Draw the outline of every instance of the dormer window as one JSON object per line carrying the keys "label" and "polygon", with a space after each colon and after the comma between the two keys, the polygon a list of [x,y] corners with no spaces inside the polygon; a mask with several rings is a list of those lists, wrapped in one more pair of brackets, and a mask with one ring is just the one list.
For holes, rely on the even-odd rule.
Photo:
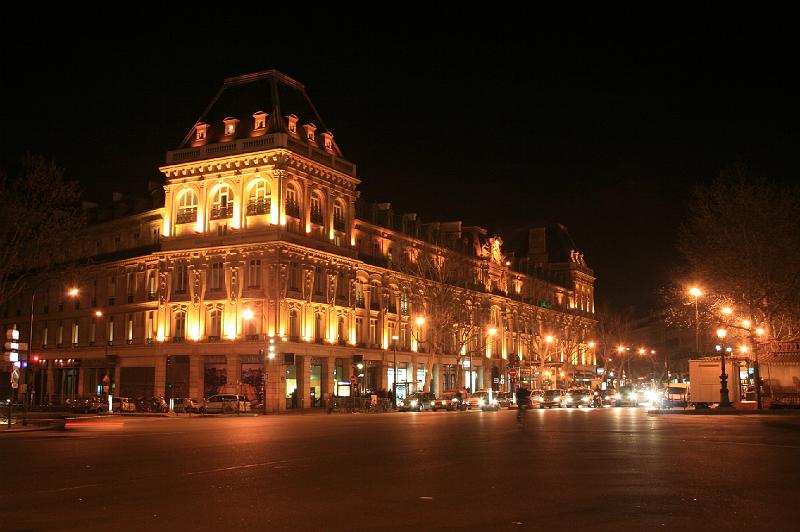
{"label": "dormer window", "polygon": [[202,144],[206,142],[207,136],[208,124],[204,123],[197,123],[195,127],[195,144]]}
{"label": "dormer window", "polygon": [[315,130],[318,128],[312,123],[307,124],[303,125],[305,132],[306,140],[311,143],[315,142]]}
{"label": "dormer window", "polygon": [[333,152],[333,134],[327,131],[326,131],[321,134],[323,139],[323,148],[327,151],[331,153]]}
{"label": "dormer window", "polygon": [[264,111],[259,111],[253,114],[254,122],[254,131],[262,131],[266,129],[266,120],[268,115]]}
{"label": "dormer window", "polygon": [[297,134],[297,129],[296,129],[298,118],[296,115],[291,114],[286,116],[287,124],[287,128],[289,133],[295,135]]}
{"label": "dormer window", "polygon": [[231,137],[235,134],[236,130],[239,120],[235,118],[229,117],[224,119],[225,137]]}

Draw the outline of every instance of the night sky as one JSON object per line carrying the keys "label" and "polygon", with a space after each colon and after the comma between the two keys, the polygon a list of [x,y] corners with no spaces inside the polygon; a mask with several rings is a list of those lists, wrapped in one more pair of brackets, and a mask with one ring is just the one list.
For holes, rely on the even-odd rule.
{"label": "night sky", "polygon": [[652,291],[666,280],[678,261],[673,247],[691,186],[711,179],[733,161],[745,161],[754,172],[779,180],[795,180],[800,166],[798,143],[797,33],[781,25],[793,17],[784,13],[633,13],[533,14],[517,13],[483,14],[468,21],[462,14],[405,12],[377,22],[359,21],[348,14],[280,12],[271,7],[260,13],[226,17],[209,10],[180,23],[161,12],[133,15],[122,23],[63,23],[62,17],[82,18],[88,13],[11,13],[5,23],[1,72],[2,167],[11,168],[25,150],[47,154],[83,185],[87,200],[108,201],[112,190],[145,195],[148,179],[159,179],[165,151],[176,147],[227,77],[276,67],[302,83],[348,160],[357,164],[365,199],[391,202],[401,211],[418,212],[425,221],[456,219],[500,231],[533,222],[562,222],[597,273],[598,301],[644,308],[653,303]]}

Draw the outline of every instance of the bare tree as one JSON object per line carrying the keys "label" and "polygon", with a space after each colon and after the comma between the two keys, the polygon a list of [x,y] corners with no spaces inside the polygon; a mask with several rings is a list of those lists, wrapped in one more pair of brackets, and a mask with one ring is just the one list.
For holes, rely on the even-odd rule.
{"label": "bare tree", "polygon": [[633,354],[629,344],[632,330],[630,313],[615,311],[606,306],[598,308],[597,319],[598,319],[596,352],[598,363],[610,371],[616,370],[616,375],[621,375],[626,363],[629,363]]}
{"label": "bare tree", "polygon": [[697,187],[690,203],[690,211],[679,240],[679,248],[686,258],[691,272],[696,278],[705,282],[709,292],[730,300],[739,312],[754,323],[763,324],[771,338],[788,340],[800,338],[800,317],[798,313],[800,292],[800,186],[784,185],[749,176],[744,165],[737,165],[725,171],[710,185]]}
{"label": "bare tree", "polygon": [[4,173],[0,177],[0,244],[0,304],[4,304],[20,295],[33,275],[42,276],[67,260],[66,252],[85,222],[80,203],[80,196],[77,183],[65,180],[62,169],[40,155],[28,155],[23,159],[19,174],[11,178]]}
{"label": "bare tree", "polygon": [[421,309],[425,320],[424,335],[417,332],[415,336],[422,349],[428,352],[424,389],[429,390],[433,368],[441,355],[445,354],[461,356],[463,349],[479,330],[473,305],[470,299],[468,289],[473,281],[473,266],[468,258],[453,251],[433,248],[414,249],[403,255],[397,267],[410,278],[411,290],[416,308]]}

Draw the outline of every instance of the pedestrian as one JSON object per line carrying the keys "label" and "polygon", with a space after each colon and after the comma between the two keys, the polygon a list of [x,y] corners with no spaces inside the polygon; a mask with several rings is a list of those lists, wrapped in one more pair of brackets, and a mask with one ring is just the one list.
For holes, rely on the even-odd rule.
{"label": "pedestrian", "polygon": [[299,389],[295,388],[294,389],[291,393],[291,400],[292,408],[294,409],[298,408],[298,390]]}
{"label": "pedestrian", "polygon": [[334,406],[334,401],[333,394],[328,393],[325,398],[327,411],[328,414],[331,414],[333,410]]}
{"label": "pedestrian", "polygon": [[524,419],[525,413],[529,406],[530,400],[530,391],[522,385],[518,388],[516,392],[516,399],[518,411],[517,414],[517,423],[521,425],[524,424]]}
{"label": "pedestrian", "polygon": [[388,390],[387,395],[389,401],[393,406],[393,408],[395,404],[394,399],[394,386],[392,389]]}

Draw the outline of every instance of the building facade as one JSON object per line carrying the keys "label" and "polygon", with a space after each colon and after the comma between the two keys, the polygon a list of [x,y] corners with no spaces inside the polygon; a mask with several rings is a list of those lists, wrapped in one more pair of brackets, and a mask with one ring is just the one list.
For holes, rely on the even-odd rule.
{"label": "building facade", "polygon": [[[45,283],[5,310],[5,322],[27,323],[28,297],[34,296],[31,346],[39,361],[29,363],[27,375],[34,402],[59,402],[71,397],[108,393],[130,397],[202,397],[221,392],[246,394],[253,400],[264,398],[267,410],[316,406],[324,395],[395,389],[397,396],[425,387],[437,393],[473,382],[475,388],[511,389],[510,368],[519,368],[518,377],[537,385],[552,385],[577,373],[591,375],[596,361],[587,346],[594,329],[594,274],[574,248],[554,253],[545,228],[529,228],[525,256],[505,251],[500,238],[460,222],[424,223],[414,214],[395,214],[390,204],[365,204],[360,200],[355,165],[346,160],[300,84],[277,71],[269,71],[229,79],[177,149],[167,152],[163,206],[91,224],[81,245],[69,252],[70,274],[60,281]],[[436,280],[417,276],[403,265],[421,256],[458,257],[461,270],[469,271],[469,282],[457,286],[457,300],[470,307],[468,334],[455,341],[435,341],[431,328],[438,317],[425,288]],[[464,331],[466,317],[451,327]],[[556,343],[543,343],[548,334]]]}

